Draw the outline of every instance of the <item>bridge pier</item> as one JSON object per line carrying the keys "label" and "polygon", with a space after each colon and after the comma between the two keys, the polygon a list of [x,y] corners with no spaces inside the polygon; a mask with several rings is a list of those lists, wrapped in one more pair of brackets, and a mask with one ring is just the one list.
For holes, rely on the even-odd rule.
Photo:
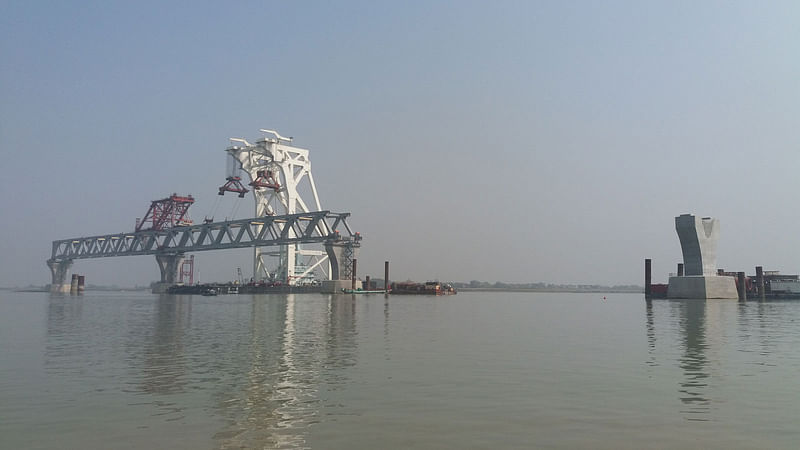
{"label": "bridge pier", "polygon": [[[357,257],[357,253],[360,245],[357,241],[351,240],[326,241],[325,248],[330,265],[330,280],[322,281],[322,291],[328,293],[341,293],[342,289],[350,289],[353,284],[353,262]],[[362,287],[357,283],[353,289]]]}
{"label": "bridge pier", "polygon": [[155,255],[160,271],[161,278],[159,283],[155,283],[152,287],[152,293],[165,293],[169,287],[176,284],[178,279],[178,274],[180,265],[184,258],[184,253],[161,253]]}
{"label": "bridge pier", "polygon": [[69,293],[70,289],[70,284],[66,283],[66,276],[74,261],[70,259],[58,260],[53,260],[51,259],[46,262],[51,272],[51,276],[50,293]]}

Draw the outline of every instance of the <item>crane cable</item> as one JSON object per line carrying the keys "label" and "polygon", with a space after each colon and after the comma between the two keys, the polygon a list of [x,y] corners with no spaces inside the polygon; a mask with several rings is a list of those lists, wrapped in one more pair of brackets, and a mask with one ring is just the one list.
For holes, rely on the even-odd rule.
{"label": "crane cable", "polygon": [[218,196],[214,203],[213,204],[209,215],[206,216],[206,219],[210,219],[212,222],[214,218],[219,207],[221,203],[221,197],[223,196]]}
{"label": "crane cable", "polygon": [[234,204],[229,217],[228,220],[233,220],[241,204],[241,199],[244,197],[237,197],[235,200]]}

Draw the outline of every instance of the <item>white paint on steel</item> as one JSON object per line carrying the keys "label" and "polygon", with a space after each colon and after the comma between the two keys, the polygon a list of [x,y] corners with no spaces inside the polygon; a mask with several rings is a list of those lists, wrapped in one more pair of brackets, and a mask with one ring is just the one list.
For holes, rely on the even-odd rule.
{"label": "white paint on steel", "polygon": [[[259,171],[271,171],[280,185],[280,189],[261,188],[252,190],[255,203],[255,217],[273,216],[277,214],[292,214],[322,210],[311,170],[311,164],[308,150],[289,145],[292,139],[282,136],[274,130],[262,129],[259,131],[273,136],[261,138],[251,145],[247,140],[236,138],[230,140],[238,145],[229,146],[226,150],[240,165],[242,171],[250,177],[250,181],[257,180]],[[329,264],[321,264],[327,261],[327,252],[302,249],[299,244],[281,245],[278,252],[264,252],[258,247],[254,247],[253,275],[256,281],[270,276],[264,263],[264,256],[278,257],[278,266],[273,274],[291,284],[307,275],[315,268],[319,267],[325,272],[326,276],[330,276]],[[296,273],[297,255],[311,258],[304,273]],[[309,191],[305,200],[299,191],[300,187],[307,187]]]}

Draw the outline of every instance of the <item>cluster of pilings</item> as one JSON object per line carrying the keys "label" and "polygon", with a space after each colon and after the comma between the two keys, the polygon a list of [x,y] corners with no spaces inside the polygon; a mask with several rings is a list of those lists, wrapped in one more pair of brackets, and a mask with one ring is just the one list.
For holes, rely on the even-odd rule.
{"label": "cluster of pilings", "polygon": [[[739,301],[746,301],[748,298],[748,287],[747,289],[748,278],[744,272],[728,272],[723,269],[717,269],[717,276],[730,276],[735,278],[738,297]],[[645,297],[648,299],[653,298],[666,297],[667,292],[659,290],[658,292],[655,291],[651,273],[652,267],[652,263],[651,259],[645,259]],[[763,266],[756,266],[755,269],[756,274],[755,279],[755,298],[762,300],[766,299],[765,283],[763,271]],[[677,276],[680,277],[684,276],[684,263],[677,263]],[[665,285],[654,285],[662,287]]]}
{"label": "cluster of pilings", "polygon": [[[352,266],[351,290],[357,290],[357,259],[352,259]],[[385,261],[384,266],[384,285],[383,290],[388,293],[389,281],[389,261]],[[363,290],[372,290],[371,280],[369,275],[367,275],[363,284],[362,287]]]}
{"label": "cluster of pilings", "polygon": [[[765,284],[762,266],[755,266],[756,275],[755,294],[755,298],[763,301],[766,297]],[[737,291],[739,296],[739,300],[743,301],[747,301],[747,278],[745,272],[736,272],[736,279]],[[722,269],[719,269],[719,275],[730,275]]]}
{"label": "cluster of pilings", "polygon": [[70,295],[80,295],[84,293],[85,289],[85,276],[76,274],[72,274],[70,286]]}

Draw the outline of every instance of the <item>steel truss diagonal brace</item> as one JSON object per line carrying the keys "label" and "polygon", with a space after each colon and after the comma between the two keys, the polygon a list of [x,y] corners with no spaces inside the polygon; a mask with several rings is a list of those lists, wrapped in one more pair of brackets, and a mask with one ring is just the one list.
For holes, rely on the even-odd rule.
{"label": "steel truss diagonal brace", "polygon": [[[53,241],[51,261],[107,257],[178,253],[237,248],[273,246],[301,243],[321,243],[334,240],[360,239],[351,232],[346,223],[349,213],[331,213],[329,210],[277,216],[265,216],[253,218],[176,227],[163,230],[150,230],[127,233],[121,233]],[[347,230],[343,236],[339,234],[340,229]]]}

